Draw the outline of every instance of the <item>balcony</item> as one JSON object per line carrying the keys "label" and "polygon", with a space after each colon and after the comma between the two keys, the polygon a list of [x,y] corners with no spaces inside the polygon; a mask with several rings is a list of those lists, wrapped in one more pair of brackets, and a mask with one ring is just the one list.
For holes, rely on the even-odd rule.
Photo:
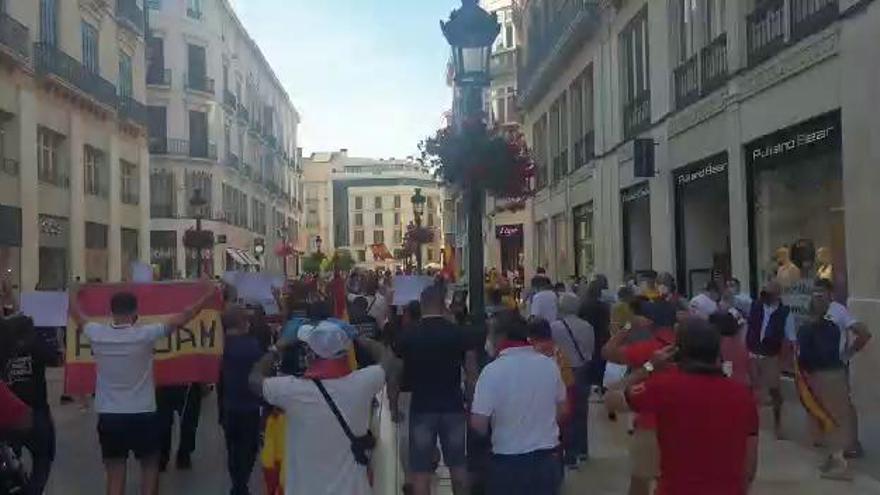
{"label": "balcony", "polygon": [[249,123],[250,118],[248,109],[243,105],[240,104],[238,107],[238,117],[244,121]]}
{"label": "balcony", "polygon": [[44,43],[34,43],[34,49],[37,73],[42,76],[56,77],[63,83],[69,85],[95,100],[97,103],[116,110],[118,100],[115,85],[89,70],[77,60],[52,45]]}
{"label": "balcony", "polygon": [[118,116],[119,114],[120,119],[125,119],[135,123],[143,127],[147,127],[147,110],[145,105],[131,97],[119,95]]}
{"label": "balcony", "polygon": [[0,156],[0,173],[2,173],[13,176],[17,176],[19,174],[20,166],[19,162],[17,159],[5,157]]}
{"label": "balcony", "polygon": [[203,16],[203,12],[200,10],[193,9],[188,7],[186,11],[187,17],[188,17],[195,20],[202,20]]}
{"label": "balcony", "polygon": [[768,59],[783,49],[786,45],[785,34],[785,0],[768,0],[759,4],[755,10],[747,16],[747,49],[748,62],[750,66],[755,66]]}
{"label": "balcony", "polygon": [[674,79],[676,108],[681,109],[700,99],[699,56],[695,54],[673,71]]}
{"label": "balcony", "polygon": [[234,111],[237,107],[237,100],[236,96],[232,92],[227,89],[224,89],[223,94],[223,101],[226,106]]}
{"label": "balcony", "polygon": [[554,17],[540,26],[529,27],[525,51],[526,59],[518,72],[519,81],[518,88],[523,106],[528,108],[554,78],[554,73],[593,33],[593,27],[598,25],[599,0],[561,0],[561,5]]}
{"label": "balcony", "polygon": [[595,138],[594,131],[590,130],[574,143],[574,160],[573,167],[577,169],[589,163],[595,157]]}
{"label": "balcony", "polygon": [[172,83],[172,69],[150,66],[147,71],[147,85],[156,86],[170,87]]}
{"label": "balcony", "polygon": [[645,90],[640,93],[630,101],[624,104],[623,111],[623,124],[624,138],[629,139],[634,137],[650,125],[651,109],[651,105],[650,90]]}
{"label": "balcony", "polygon": [[171,202],[172,198],[165,198],[169,200],[163,203],[151,202],[150,206],[151,216],[153,218],[176,218],[176,209],[172,201]]}
{"label": "balcony", "polygon": [[700,53],[701,61],[701,94],[705,96],[709,94],[724,85],[728,78],[727,39],[726,33],[722,33],[708,45],[702,49]]}
{"label": "balcony", "polygon": [[822,29],[837,19],[840,13],[838,0],[790,0],[791,30],[792,43],[798,41],[809,35]]}
{"label": "balcony", "polygon": [[51,169],[38,169],[38,176],[39,182],[46,184],[53,185],[60,188],[68,189],[70,186],[70,181],[68,176],[56,167]]}
{"label": "balcony", "polygon": [[236,154],[232,153],[228,153],[224,162],[224,164],[228,167],[238,170],[240,169],[240,162],[239,158]]}
{"label": "balcony", "polygon": [[0,13],[0,49],[15,57],[25,60],[30,59],[29,48],[29,31],[27,27],[5,13]]}
{"label": "balcony", "polygon": [[117,7],[116,11],[117,21],[122,25],[131,29],[140,35],[144,35],[145,19],[145,15],[143,10],[136,4],[134,0],[117,0]]}
{"label": "balcony", "polygon": [[556,185],[568,174],[568,155],[567,151],[562,151],[560,154],[553,158],[552,171],[552,176],[551,185]]}
{"label": "balcony", "polygon": [[200,92],[212,95],[214,94],[214,80],[211,78],[203,76],[199,76],[192,74],[184,74],[185,83],[185,87],[187,90]]}
{"label": "balcony", "polygon": [[490,77],[493,79],[505,76],[513,75],[516,73],[517,65],[517,49],[505,49],[500,51],[493,53],[490,59]]}
{"label": "balcony", "polygon": [[151,137],[149,141],[149,150],[151,154],[211,159],[216,161],[217,155],[216,145],[212,143],[198,142],[191,145],[190,141],[182,139],[159,137]]}

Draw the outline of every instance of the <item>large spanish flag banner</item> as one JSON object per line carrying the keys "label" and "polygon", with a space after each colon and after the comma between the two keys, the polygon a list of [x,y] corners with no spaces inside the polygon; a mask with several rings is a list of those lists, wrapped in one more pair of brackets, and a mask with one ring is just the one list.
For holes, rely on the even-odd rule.
{"label": "large spanish flag banner", "polygon": [[[222,298],[218,290],[215,298],[191,321],[168,337],[157,341],[155,348],[154,375],[156,385],[169,385],[193,383],[216,383],[219,376],[220,359],[223,351],[223,333],[220,320]],[[138,300],[138,324],[165,322],[169,317],[183,312],[204,296],[204,283],[168,282],[164,283],[83,285],[78,292],[78,300],[81,310],[89,321],[110,323],[110,300],[113,294],[123,291],[134,293]],[[70,319],[67,329],[65,375],[65,393],[72,395],[82,395],[94,393],[96,370],[88,340],[82,330]]]}

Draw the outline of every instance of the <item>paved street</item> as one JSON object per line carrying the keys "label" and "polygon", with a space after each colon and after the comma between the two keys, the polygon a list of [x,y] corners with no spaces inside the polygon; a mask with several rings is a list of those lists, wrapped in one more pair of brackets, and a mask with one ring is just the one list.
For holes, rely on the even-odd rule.
{"label": "paved street", "polygon": [[[820,480],[814,468],[819,459],[816,454],[791,441],[775,441],[769,433],[762,437],[759,476],[752,495],[863,495],[880,494],[880,482],[861,474],[852,484]],[[94,431],[95,417],[91,411],[81,411],[79,405],[54,406],[58,438],[58,457],[47,495],[89,495],[101,493],[103,485],[98,446]],[[594,404],[591,427],[592,461],[566,479],[565,494],[611,495],[625,493],[627,480],[626,421],[611,423],[599,413],[599,407]],[[201,495],[225,494],[228,489],[224,463],[224,444],[217,425],[213,396],[206,401],[200,429],[193,470],[187,473],[171,470],[162,477],[162,493]],[[393,493],[400,472],[391,460],[394,453],[394,429],[386,419],[380,426],[382,446],[377,459],[377,493]],[[57,370],[51,370],[52,389],[58,391],[59,381]],[[130,493],[135,493],[136,473],[130,470]],[[439,493],[449,493],[442,478]],[[260,483],[255,475],[252,486],[257,487]],[[255,495],[263,493],[255,489]]]}

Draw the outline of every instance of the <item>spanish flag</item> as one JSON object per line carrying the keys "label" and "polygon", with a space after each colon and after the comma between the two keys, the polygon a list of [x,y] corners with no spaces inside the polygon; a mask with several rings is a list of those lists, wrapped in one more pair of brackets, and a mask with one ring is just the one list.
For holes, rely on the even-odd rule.
{"label": "spanish flag", "polygon": [[283,411],[274,408],[265,421],[263,446],[260,457],[264,480],[266,487],[266,495],[284,495],[285,465],[285,443],[286,419]]}
{"label": "spanish flag", "polygon": [[824,406],[811,387],[809,375],[801,369],[796,358],[794,361],[796,386],[800,400],[808,414],[817,422],[822,432],[826,433],[831,431],[838,426],[837,422]]}

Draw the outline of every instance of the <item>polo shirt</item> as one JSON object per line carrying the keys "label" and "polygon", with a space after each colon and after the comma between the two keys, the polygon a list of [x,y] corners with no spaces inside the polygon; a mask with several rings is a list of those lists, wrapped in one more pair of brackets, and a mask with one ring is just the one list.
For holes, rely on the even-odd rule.
{"label": "polo shirt", "polygon": [[752,393],[748,388],[721,375],[688,373],[673,369],[652,376],[645,382],[631,388],[627,393],[627,401],[635,412],[655,414],[657,420],[657,435],[660,453],[660,478],[656,495],[742,495],[746,493],[745,468],[748,438],[758,434],[759,426],[757,407]]}
{"label": "polo shirt", "polygon": [[172,328],[162,324],[142,325],[134,326],[128,325],[122,326],[88,323],[84,326],[84,332],[89,341],[97,370],[95,405],[97,413],[114,414],[127,414],[150,413],[156,411],[155,390],[153,372],[153,354],[155,342],[171,333]]}
{"label": "polo shirt", "polygon": [[547,289],[536,293],[532,297],[530,307],[530,316],[543,319],[548,322],[554,322],[558,317],[558,297],[554,291]]}
{"label": "polo shirt", "polygon": [[[625,364],[631,369],[640,368],[653,357],[656,352],[676,342],[675,332],[667,328],[655,329],[650,339],[629,344],[623,348]],[[656,419],[653,414],[647,413],[641,413],[636,415],[634,423],[636,428],[648,430],[652,430],[656,428]]]}
{"label": "polo shirt", "polygon": [[503,350],[496,359],[484,368],[477,382],[471,413],[491,417],[492,435],[492,453],[504,455],[514,455],[555,448],[559,443],[559,429],[556,418],[557,407],[566,400],[566,389],[562,380],[559,367],[554,360],[535,351],[532,346],[510,348]]}

